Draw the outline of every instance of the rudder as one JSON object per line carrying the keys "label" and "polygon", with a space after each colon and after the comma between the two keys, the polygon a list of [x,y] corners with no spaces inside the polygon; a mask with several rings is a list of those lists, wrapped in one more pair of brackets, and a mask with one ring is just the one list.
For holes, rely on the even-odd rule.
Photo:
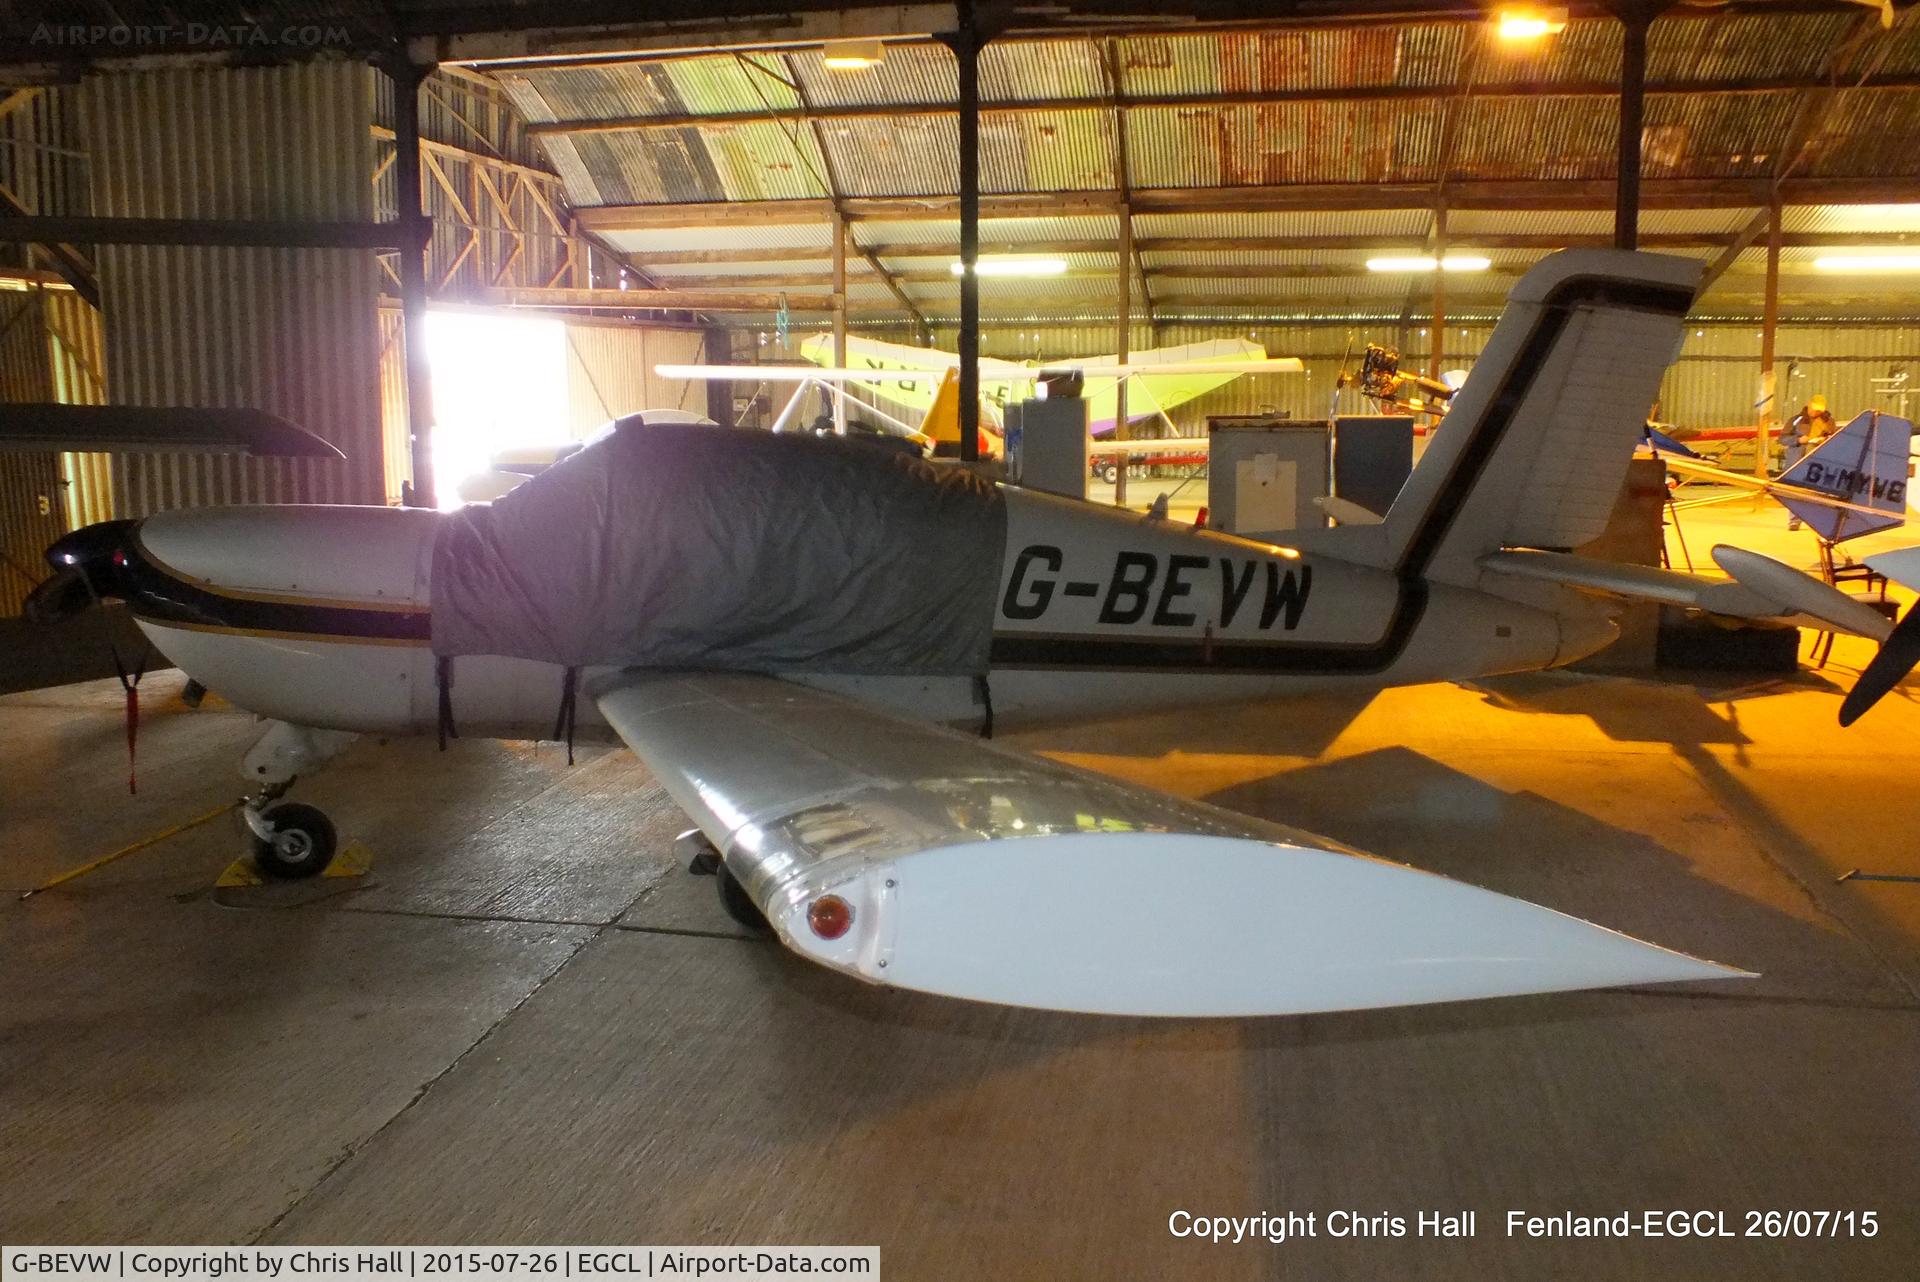
{"label": "rudder", "polygon": [[1555,253],[1534,266],[1513,288],[1501,319],[1425,454],[1387,515],[1383,553],[1403,577],[1470,578],[1477,557],[1504,547],[1573,548],[1598,536],[1608,520],[1662,377],[1678,348],[1701,271],[1698,260],[1620,250],[1572,250]]}

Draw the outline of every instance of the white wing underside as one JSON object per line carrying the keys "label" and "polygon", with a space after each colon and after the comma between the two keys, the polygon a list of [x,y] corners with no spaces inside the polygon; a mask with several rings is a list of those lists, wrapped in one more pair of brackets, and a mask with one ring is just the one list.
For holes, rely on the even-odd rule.
{"label": "white wing underside", "polygon": [[[954,364],[918,366],[832,367],[797,365],[657,365],[654,371],[663,378],[699,381],[728,380],[775,382],[904,382],[938,384],[956,368]],[[1044,370],[1075,369],[1088,379],[1114,379],[1147,376],[1296,373],[1305,368],[1299,358],[1285,357],[1262,360],[1109,364],[1089,364],[1068,360],[1037,367],[992,361],[980,361],[980,383],[986,385],[1036,382]]]}
{"label": "white wing underside", "polygon": [[[1742,974],[1519,900],[1332,846],[1322,840],[1149,791],[773,678],[740,674],[623,673],[592,691],[606,718],[709,837],[788,947],[813,961],[869,981],[955,997],[1046,1009],[1158,1016],[1263,1015],[1361,1008]],[[853,927],[839,940],[822,940],[808,926],[807,906],[831,893],[853,907]]]}

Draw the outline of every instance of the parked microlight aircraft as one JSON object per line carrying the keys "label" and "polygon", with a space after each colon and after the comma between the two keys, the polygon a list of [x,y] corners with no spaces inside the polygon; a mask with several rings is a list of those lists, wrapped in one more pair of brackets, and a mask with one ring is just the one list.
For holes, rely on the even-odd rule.
{"label": "parked microlight aircraft", "polygon": [[[869,981],[945,995],[1050,1009],[1183,1016],[1322,1011],[1741,974],[1518,900],[1353,852],[1304,834],[1128,786],[994,744],[991,727],[1075,717],[1538,670],[1584,657],[1614,638],[1617,602],[1632,596],[1887,637],[1889,622],[1822,583],[1753,553],[1715,549],[1730,582],[1567,555],[1602,529],[1692,299],[1700,265],[1661,255],[1581,250],[1550,256],[1525,275],[1436,438],[1381,523],[1306,531],[1288,548],[987,482],[968,471],[841,440],[674,424],[629,424],[498,499],[450,513],[375,508],[247,507],[175,512],[78,530],[49,550],[61,572],[35,596],[41,615],[122,597],[152,642],[197,680],[274,723],[243,763],[259,790],[246,809],[262,865],[283,875],[315,871],[330,856],[332,826],[313,808],[273,801],[357,732],[546,736],[559,721],[609,727],[637,753],[713,843],[730,886],[802,957]],[[1910,647],[1882,650],[1881,676],[1901,677]]]}
{"label": "parked microlight aircraft", "polygon": [[1873,410],[1862,412],[1775,478],[1761,478],[1722,468],[1699,458],[1668,438],[1649,433],[1652,451],[1678,476],[1772,496],[1830,545],[1899,526],[1907,520],[1912,422],[1902,417]]}

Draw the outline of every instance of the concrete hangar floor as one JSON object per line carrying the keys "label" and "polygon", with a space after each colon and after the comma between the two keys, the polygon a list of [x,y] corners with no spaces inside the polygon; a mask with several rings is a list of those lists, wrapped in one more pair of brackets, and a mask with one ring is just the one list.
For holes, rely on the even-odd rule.
{"label": "concrete hangar floor", "polygon": [[[1703,686],[1567,673],[1093,725],[1017,741],[1132,780],[1225,804],[1765,974],[1752,984],[1614,991],[1294,1019],[1169,1023],[1040,1015],[869,990],[741,935],[671,849],[682,816],[626,751],[475,742],[364,744],[298,789],[375,854],[367,877],[298,890],[212,891],[240,841],[226,819],[202,825],[55,892],[0,903],[0,1242],[877,1242],[893,1278],[1913,1278],[1920,1237],[1920,883],[1840,875],[1920,876],[1920,704],[1905,690],[1849,732],[1836,727],[1837,691],[1868,656],[1843,640],[1828,670],[1760,684]],[[127,797],[119,688],[111,681],[0,698],[0,864],[13,891],[231,800],[250,719],[213,701],[190,712],[171,671],[147,678],[138,797]],[[1506,1212],[1608,1214],[1647,1209],[1719,1211],[1739,1234],[1749,1211],[1877,1211],[1874,1239],[1510,1239]],[[1212,1245],[1169,1233],[1175,1214],[1315,1213],[1317,1236]],[[1408,1236],[1329,1236],[1331,1212],[1403,1216]],[[1473,1238],[1418,1237],[1416,1215],[1478,1211]]]}

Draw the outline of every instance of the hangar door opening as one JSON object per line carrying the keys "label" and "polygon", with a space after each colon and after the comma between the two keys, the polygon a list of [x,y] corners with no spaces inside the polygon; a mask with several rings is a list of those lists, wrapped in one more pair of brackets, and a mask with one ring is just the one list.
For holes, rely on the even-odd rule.
{"label": "hangar door opening", "polygon": [[[459,505],[461,483],[489,471],[491,460],[508,451],[530,458],[567,442],[581,440],[608,420],[647,409],[706,409],[706,386],[658,376],[658,364],[698,364],[705,359],[703,334],[698,330],[636,325],[632,323],[473,308],[434,308],[428,315],[427,345],[433,385],[435,428],[433,458],[441,506]],[[404,431],[388,448],[404,448]]]}
{"label": "hangar door opening", "polygon": [[429,312],[426,332],[435,420],[431,454],[441,508],[458,507],[460,483],[487,471],[494,456],[506,452],[556,446],[571,440],[566,323],[559,317],[457,309],[434,309]]}

